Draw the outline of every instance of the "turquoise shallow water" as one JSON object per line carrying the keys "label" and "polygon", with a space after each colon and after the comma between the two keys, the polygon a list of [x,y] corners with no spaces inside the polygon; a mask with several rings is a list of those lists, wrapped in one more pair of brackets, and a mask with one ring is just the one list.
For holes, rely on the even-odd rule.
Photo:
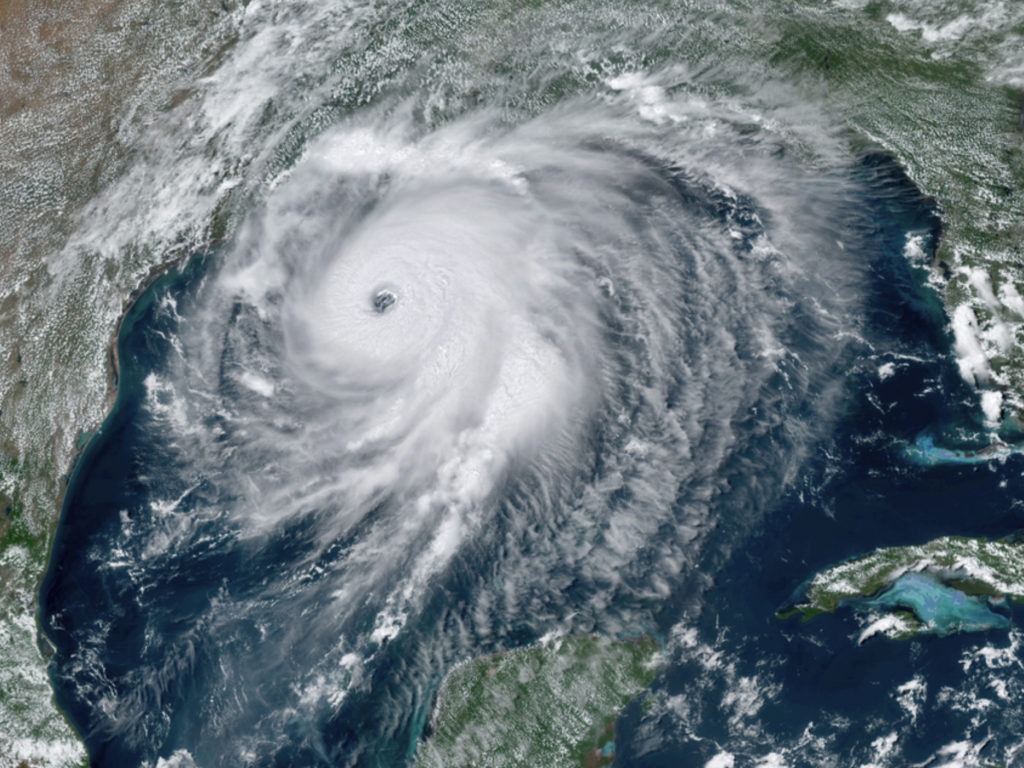
{"label": "turquoise shallow water", "polygon": [[[847,614],[806,627],[774,620],[774,609],[807,575],[853,554],[950,533],[1002,535],[1021,526],[1019,460],[968,462],[926,444],[923,466],[900,452],[921,433],[979,429],[976,396],[956,374],[941,303],[906,254],[912,242],[927,261],[939,241],[938,209],[884,152],[851,150],[844,125],[745,61],[705,56],[763,43],[760,23],[736,30],[728,8],[546,4],[534,7],[288,3],[249,4],[239,34],[210,60],[195,111],[180,116],[196,132],[151,145],[163,181],[160,216],[142,217],[178,248],[177,221],[210,221],[217,244],[143,293],[122,327],[119,402],[75,468],[41,601],[42,625],[57,649],[51,669],[58,700],[100,766],[406,766],[423,738],[440,681],[456,663],[565,632],[664,638],[668,663],[645,700],[626,708],[615,742],[618,765],[699,766],[718,756],[741,765],[905,765],[929,760],[955,738],[1009,756],[1020,738],[1021,675],[1011,664],[1016,630],[855,647],[856,620]],[[903,596],[939,617],[966,609],[920,586]],[[986,705],[994,674],[1005,680],[998,706]]]}
{"label": "turquoise shallow water", "polygon": [[927,574],[909,573],[900,577],[879,596],[848,602],[869,608],[909,610],[931,631],[943,636],[960,631],[981,631],[989,629],[1007,629],[1011,622],[1007,616],[993,611],[987,600],[981,597],[968,595],[944,584],[938,579]]}
{"label": "turquoise shallow water", "polygon": [[952,448],[936,444],[935,438],[931,435],[925,434],[916,438],[913,443],[907,446],[904,453],[910,460],[923,465],[984,464],[996,460],[1003,460],[1017,451],[1013,445],[1003,444],[986,445],[973,449]]}
{"label": "turquoise shallow water", "polygon": [[[46,630],[58,650],[52,667],[61,705],[85,735],[95,765],[121,766],[172,757],[201,765],[406,765],[425,732],[426,714],[446,670],[461,659],[533,642],[556,626],[614,634],[626,626],[665,638],[668,663],[643,705],[629,706],[616,733],[616,761],[635,766],[699,765],[722,751],[758,760],[772,749],[802,766],[869,759],[875,741],[908,721],[897,688],[927,669],[931,685],[984,686],[963,671],[961,628],[1006,631],[1011,619],[920,575],[905,576],[874,604],[911,609],[951,638],[926,644],[852,643],[848,615],[799,626],[772,618],[780,599],[815,569],[875,546],[926,539],[943,532],[988,533],[1018,526],[1007,488],[1017,465],[903,464],[899,447],[927,425],[965,423],[972,411],[949,409],[962,385],[946,359],[919,279],[901,257],[906,232],[935,232],[932,209],[889,160],[870,155],[849,176],[861,186],[842,234],[866,260],[864,342],[813,372],[814,389],[794,388],[812,361],[829,360],[813,333],[813,301],[783,337],[798,364],[774,370],[757,391],[751,411],[769,415],[742,420],[721,465],[700,464],[717,482],[709,503],[697,476],[668,488],[669,516],[630,557],[603,571],[621,553],[615,527],[645,523],[629,505],[631,494],[650,492],[650,486],[621,486],[604,501],[605,522],[596,528],[562,517],[558,507],[534,502],[558,492],[569,466],[587,495],[619,453],[605,441],[639,439],[635,432],[618,437],[600,416],[559,473],[517,464],[481,510],[496,510],[490,522],[425,582],[422,602],[411,603],[404,626],[379,640],[381,604],[371,590],[356,604],[333,600],[362,577],[350,564],[392,515],[407,525],[411,501],[381,499],[346,529],[338,529],[329,496],[262,531],[231,510],[261,501],[246,490],[251,482],[300,494],[301,485],[333,479],[330,433],[320,433],[320,453],[300,452],[300,464],[289,464],[303,420],[332,410],[310,411],[272,354],[282,342],[271,314],[251,313],[238,298],[225,303],[214,290],[229,255],[212,253],[153,285],[129,313],[121,336],[122,384],[116,409],[87,448],[72,479],[54,563],[43,589]],[[737,206],[727,197],[681,181],[678,186],[639,188],[636,195],[673,193],[680,211],[713,228],[743,222],[753,238],[756,201]],[[926,695],[914,734],[901,745],[901,759],[921,760],[943,747],[950,731],[970,731],[970,706]],[[378,587],[414,577],[416,551],[432,551],[429,538],[414,538],[382,559]],[[668,579],[657,553],[660,540],[682,535],[693,560]],[[832,386],[833,430],[794,430]],[[669,397],[707,416],[723,403],[718,392],[696,406],[678,377]],[[908,358],[920,360],[893,377],[877,377],[879,360]],[[779,453],[800,457],[789,491],[781,484]],[[965,522],[959,510],[983,497],[992,514]],[[253,442],[255,426],[270,418],[273,407],[273,443]],[[752,727],[721,717],[746,700]],[[597,547],[582,558],[548,554],[571,551],[581,539]],[[703,339],[704,325],[680,320],[679,332]],[[199,421],[175,422],[178,410],[199,405]],[[216,409],[193,397],[212,380]],[[750,257],[749,241],[729,236],[742,260]],[[178,430],[210,427],[199,443]],[[400,289],[393,313],[417,295]],[[615,354],[628,361],[633,342],[628,336]],[[613,397],[630,391],[627,366]],[[692,532],[698,498],[707,517]],[[717,355],[697,341],[687,354]],[[802,739],[812,721],[816,753]],[[681,243],[672,259],[693,258]],[[633,584],[620,590],[610,574]],[[665,587],[642,591],[650,578]],[[261,422],[239,421],[254,410]],[[799,307],[800,293],[784,294]]]}

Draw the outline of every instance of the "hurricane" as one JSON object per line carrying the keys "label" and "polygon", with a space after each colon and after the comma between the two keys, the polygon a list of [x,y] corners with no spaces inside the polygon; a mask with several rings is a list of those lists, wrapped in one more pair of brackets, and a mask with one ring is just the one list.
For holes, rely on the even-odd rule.
{"label": "hurricane", "polygon": [[[528,636],[570,630],[638,631],[651,623],[660,603],[693,577],[688,571],[722,488],[723,465],[760,448],[763,435],[775,431],[795,467],[802,431],[815,429],[809,386],[829,386],[826,370],[842,353],[833,340],[857,293],[858,265],[833,260],[850,182],[837,174],[809,178],[757,142],[699,140],[677,124],[664,131],[615,104],[579,103],[515,126],[485,114],[422,136],[399,120],[339,126],[314,143],[193,288],[157,308],[176,328],[165,357],[142,381],[141,427],[161,437],[136,460],[149,503],[122,510],[113,551],[95,574],[110,589],[132,591],[134,630],[148,636],[128,690],[104,668],[87,670],[93,695],[112,684],[101,723],[133,750],[175,730],[174,707],[158,706],[208,655],[217,656],[218,673],[202,682],[205,730],[190,752],[204,765],[231,740],[223,765],[245,754],[274,754],[276,735],[340,711],[392,658],[410,623],[442,627],[434,643],[419,641],[409,673],[424,687],[463,642],[498,647],[510,616]],[[158,639],[151,623],[185,595],[192,607],[181,637]],[[189,571],[210,557],[233,574],[217,585],[190,584]],[[268,707],[240,693],[271,688],[284,706]],[[832,305],[807,300],[824,280],[834,285]],[[767,487],[730,491],[756,508]],[[442,600],[452,578],[460,584],[458,600]],[[780,378],[794,393],[777,404]]]}
{"label": "hurricane", "polygon": [[[944,342],[920,265],[939,246],[939,209],[880,146],[851,143],[846,127],[757,72],[722,90],[722,72],[631,56],[594,38],[608,58],[563,51],[576,78],[572,87],[541,70],[524,90],[490,58],[419,55],[410,29],[385,46],[370,7],[280,14],[257,3],[245,10],[242,40],[213,55],[169,125],[159,126],[136,171],[94,203],[97,225],[84,227],[78,242],[156,243],[176,256],[135,296],[116,337],[118,401],[75,467],[40,608],[59,702],[100,766],[404,766],[415,762],[447,674],[469,660],[567,637],[657,638],[666,669],[646,710],[632,712],[619,740],[625,765],[662,765],[780,738],[778,750],[797,749],[812,717],[784,726],[758,714],[769,700],[786,709],[784,671],[774,676],[745,640],[767,630],[746,615],[735,563],[756,555],[783,564],[798,545],[786,521],[808,505],[842,519],[843,496],[832,484],[873,449],[892,467],[893,445],[912,431],[886,419],[935,417],[906,405],[953,369],[935,355]],[[740,707],[715,686],[747,687],[750,720],[712,725],[694,713]],[[805,764],[830,765],[828,751],[867,760],[867,742],[848,746],[840,734]],[[879,389],[878,366],[914,378],[915,394]],[[188,217],[207,223],[205,238],[171,237]],[[867,499],[853,517],[876,521]],[[908,339],[904,322],[927,330]],[[778,649],[763,656],[784,669]],[[201,138],[183,144],[184,125]]]}

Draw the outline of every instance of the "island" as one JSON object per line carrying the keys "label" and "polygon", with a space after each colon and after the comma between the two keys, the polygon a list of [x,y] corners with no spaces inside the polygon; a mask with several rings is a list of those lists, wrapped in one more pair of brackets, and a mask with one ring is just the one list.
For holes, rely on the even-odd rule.
{"label": "island", "polygon": [[1024,601],[1024,543],[1018,535],[996,540],[948,536],[917,546],[883,548],[820,571],[798,588],[789,602],[778,613],[780,618],[799,616],[806,620],[847,607],[865,619],[859,643],[877,634],[899,639],[923,634],[948,635],[953,633],[1008,628],[1011,623],[1007,610],[1010,601]]}
{"label": "island", "polygon": [[[1019,63],[1022,4],[994,3],[992,13],[973,14],[962,3],[822,2],[629,5],[522,2],[502,4],[414,4],[396,11],[390,4],[362,4],[363,21],[339,12],[324,44],[286,47],[288,56],[308,51],[310,60],[265,76],[257,62],[280,59],[253,46],[289,32],[276,6],[228,0],[184,2],[0,3],[5,77],[0,78],[4,219],[0,234],[0,645],[0,768],[82,766],[89,762],[79,738],[56,706],[36,623],[37,594],[81,436],[99,427],[113,402],[117,381],[111,352],[120,319],[152,274],[180,261],[184,254],[227,239],[307,145],[297,117],[305,116],[311,134],[371,109],[395,111],[401,76],[416,76],[416,94],[433,95],[421,115],[442,125],[479,106],[504,113],[553,106],[562,98],[609,99],[600,83],[641,67],[670,72],[675,92],[683,93],[693,78],[695,102],[718,121],[729,115],[756,139],[756,124],[766,121],[781,140],[774,151],[804,154],[812,164],[826,165],[812,150],[815,136],[834,136],[833,153],[880,147],[897,160],[919,188],[941,204],[942,240],[934,259],[917,234],[906,239],[905,253],[935,287],[951,329],[951,359],[978,392],[988,428],[1018,433],[1024,407],[1024,79]],[[922,442],[914,447],[920,462],[989,460],[1002,450],[960,454]],[[566,29],[601,42],[590,59],[564,52]],[[638,90],[640,110],[652,121],[669,119],[653,88]],[[524,41],[548,30],[547,58],[525,55]],[[939,579],[939,583],[999,610],[993,600]],[[807,597],[805,616],[824,606]],[[910,613],[895,611],[891,620],[910,623]],[[637,37],[612,37],[633,28]],[[873,595],[895,581],[876,583]],[[1017,554],[998,571],[1020,562]]]}

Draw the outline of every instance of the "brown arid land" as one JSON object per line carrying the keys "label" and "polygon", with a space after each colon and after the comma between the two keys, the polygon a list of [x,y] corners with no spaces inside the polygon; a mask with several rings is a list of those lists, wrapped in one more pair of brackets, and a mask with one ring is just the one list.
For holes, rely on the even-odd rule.
{"label": "brown arid land", "polygon": [[145,253],[134,259],[112,258],[71,239],[92,216],[87,204],[126,172],[139,148],[138,137],[181,96],[167,70],[192,80],[190,67],[204,55],[194,39],[208,31],[211,13],[224,14],[222,4],[190,3],[168,7],[150,0],[0,0],[0,767],[82,765],[86,757],[77,739],[56,709],[34,623],[36,595],[59,513],[64,487],[83,433],[98,426],[113,399],[110,344],[125,303],[161,260],[161,254]]}

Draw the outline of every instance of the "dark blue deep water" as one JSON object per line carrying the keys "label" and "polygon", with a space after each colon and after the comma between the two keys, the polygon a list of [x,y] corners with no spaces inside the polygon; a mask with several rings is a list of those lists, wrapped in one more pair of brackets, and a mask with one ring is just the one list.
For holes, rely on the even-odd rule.
{"label": "dark blue deep water", "polygon": [[[985,442],[975,394],[957,375],[941,304],[926,282],[926,271],[903,255],[908,233],[920,235],[928,253],[939,239],[938,211],[885,155],[871,154],[852,169],[849,197],[838,211],[847,246],[835,258],[857,261],[866,276],[857,338],[804,393],[790,394],[801,356],[823,344],[796,300],[783,339],[792,355],[766,385],[750,413],[775,410],[777,419],[731,417],[741,445],[718,466],[693,562],[681,570],[658,601],[627,589],[602,592],[599,580],[551,571],[557,593],[492,618],[500,630],[464,632],[466,638],[428,654],[426,636],[458,636],[469,613],[490,611],[477,597],[481,582],[499,579],[504,549],[482,536],[451,560],[402,631],[373,650],[373,660],[343,700],[317,705],[297,718],[280,713],[295,700],[294,684],[327,648],[315,629],[329,603],[324,596],[283,610],[301,581],[316,582],[308,563],[318,518],[299,517],[281,524],[270,537],[247,537],[216,513],[175,522],[189,527],[188,544],[169,556],[132,534],[156,499],[180,502],[176,510],[234,504],[239,497],[174,443],[153,413],[146,377],[168,371],[181,354],[176,342],[220,267],[220,252],[198,255],[145,290],[125,317],[118,340],[121,368],[116,406],[76,463],[40,601],[44,631],[57,650],[51,668],[59,703],[85,739],[93,766],[149,765],[185,749],[198,765],[407,765],[440,681],[454,660],[535,641],[554,614],[580,612],[601,593],[612,597],[577,629],[603,631],[602,611],[635,610],[665,644],[669,662],[649,692],[625,710],[617,732],[617,765],[656,768],[699,766],[725,752],[739,765],[756,765],[774,753],[787,766],[903,764],[927,760],[952,742],[989,743],[979,754],[1000,754],[1023,737],[1019,710],[993,688],[997,677],[1010,697],[1024,685],[1021,667],[966,663],[981,648],[1005,649],[1014,643],[1014,629],[897,641],[877,637],[858,645],[859,624],[852,609],[806,622],[774,615],[800,585],[819,570],[875,548],[917,544],[945,535],[1003,537],[1024,526],[1019,496],[1024,460],[1017,458],[963,465],[917,466],[905,460],[903,450],[923,433],[960,448]],[[363,536],[358,526],[336,536],[318,562],[331,566]],[[504,480],[504,516],[536,481],[513,475]],[[601,475],[601,426],[587,440],[595,457],[586,472]],[[373,621],[356,611],[339,632],[359,632]],[[829,427],[797,434],[785,428],[800,419]],[[543,526],[536,538],[522,537],[526,553],[544,548]],[[778,459],[796,451],[800,457],[791,477]],[[232,428],[225,418],[221,441],[232,446]],[[893,363],[894,375],[880,378],[879,367]],[[1005,608],[1016,627],[1021,612]],[[676,497],[685,506],[686,479]],[[712,204],[701,216],[720,216]]]}

